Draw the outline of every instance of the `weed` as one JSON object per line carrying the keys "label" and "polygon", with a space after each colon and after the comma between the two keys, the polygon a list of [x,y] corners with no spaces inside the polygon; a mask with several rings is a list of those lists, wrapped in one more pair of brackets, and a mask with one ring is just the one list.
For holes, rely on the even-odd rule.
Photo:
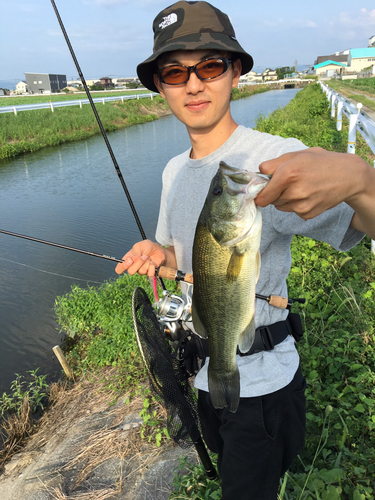
{"label": "weed", "polygon": [[24,376],[16,374],[16,379],[11,383],[10,390],[11,394],[3,393],[0,399],[0,417],[3,417],[8,414],[15,414],[20,415],[23,403],[26,399],[32,412],[35,413],[39,410],[43,410],[46,403],[48,392],[48,385],[45,380],[47,375],[37,375],[38,369],[26,372],[30,374],[31,380],[27,382]]}

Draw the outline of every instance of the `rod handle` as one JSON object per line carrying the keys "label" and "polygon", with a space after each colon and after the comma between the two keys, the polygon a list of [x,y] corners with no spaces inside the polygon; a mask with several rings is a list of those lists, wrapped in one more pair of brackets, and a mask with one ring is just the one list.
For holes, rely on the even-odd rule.
{"label": "rod handle", "polygon": [[269,304],[275,307],[283,309],[287,309],[289,305],[289,301],[288,298],[280,296],[272,295],[270,295],[268,300]]}
{"label": "rod handle", "polygon": [[184,273],[178,270],[168,267],[164,266],[160,266],[158,270],[158,275],[162,278],[174,281],[184,281],[192,284],[193,282],[193,276],[192,274]]}

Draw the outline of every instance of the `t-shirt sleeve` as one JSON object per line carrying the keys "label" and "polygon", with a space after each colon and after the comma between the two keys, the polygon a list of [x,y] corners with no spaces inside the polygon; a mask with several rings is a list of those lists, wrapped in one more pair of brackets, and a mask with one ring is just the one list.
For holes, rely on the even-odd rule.
{"label": "t-shirt sleeve", "polygon": [[272,214],[272,221],[274,229],[278,232],[285,234],[292,234],[304,236],[320,241],[326,242],[339,251],[348,251],[361,241],[365,235],[349,226],[355,211],[345,203],[342,203],[337,206],[328,210],[316,217],[306,221],[294,213],[287,213],[279,211],[273,207]]}

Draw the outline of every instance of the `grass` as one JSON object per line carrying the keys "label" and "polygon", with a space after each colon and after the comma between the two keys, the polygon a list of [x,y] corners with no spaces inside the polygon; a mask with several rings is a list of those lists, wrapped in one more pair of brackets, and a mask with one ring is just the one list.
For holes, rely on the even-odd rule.
{"label": "grass", "polygon": [[[61,93],[57,95],[33,95],[17,96],[2,98],[0,98],[0,106],[15,106],[38,103],[66,101],[72,100],[87,99],[86,93],[84,91],[79,93]],[[115,96],[143,94],[150,95],[150,91],[144,90],[121,90],[123,91],[101,92],[91,92],[92,99],[110,96],[111,97]]]}
{"label": "grass", "polygon": [[[86,105],[82,107],[57,107],[53,113],[48,109],[21,112],[16,116],[10,113],[0,114],[0,159],[13,157],[24,153],[33,152],[48,146],[56,146],[65,142],[80,140],[101,133],[90,105]],[[163,98],[157,97],[153,100],[146,99],[110,102],[95,105],[105,130],[108,132],[127,127],[132,125],[154,120],[170,112]]]}
{"label": "grass", "polygon": [[336,91],[342,94],[349,99],[361,103],[365,106],[374,111],[375,111],[375,78],[364,78],[366,79],[350,80],[335,80],[333,79],[329,81],[329,86]]}

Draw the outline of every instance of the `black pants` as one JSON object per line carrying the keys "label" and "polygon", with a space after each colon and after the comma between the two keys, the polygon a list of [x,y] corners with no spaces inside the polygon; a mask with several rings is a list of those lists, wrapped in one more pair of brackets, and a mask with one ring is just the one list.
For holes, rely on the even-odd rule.
{"label": "black pants", "polygon": [[276,500],[280,479],[290,466],[303,447],[305,434],[305,417],[306,407],[304,394],[306,383],[299,367],[292,382],[283,389],[264,396],[240,399],[239,407],[236,413],[232,413],[226,408],[218,410],[214,409],[211,403],[209,393],[199,390],[198,406],[204,439],[210,450],[218,454],[218,468],[222,483],[222,500]]}

